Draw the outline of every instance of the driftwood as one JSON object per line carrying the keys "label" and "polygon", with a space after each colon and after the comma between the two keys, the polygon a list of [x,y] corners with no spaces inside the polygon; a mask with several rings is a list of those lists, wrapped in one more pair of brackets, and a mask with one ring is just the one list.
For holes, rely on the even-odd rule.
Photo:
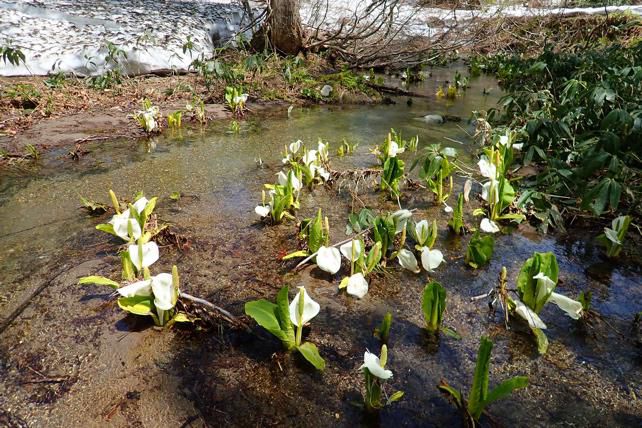
{"label": "driftwood", "polygon": [[406,90],[402,88],[384,85],[380,85],[370,82],[366,82],[367,86],[368,86],[380,92],[396,95],[423,98],[430,98],[430,95],[423,94],[411,91]]}

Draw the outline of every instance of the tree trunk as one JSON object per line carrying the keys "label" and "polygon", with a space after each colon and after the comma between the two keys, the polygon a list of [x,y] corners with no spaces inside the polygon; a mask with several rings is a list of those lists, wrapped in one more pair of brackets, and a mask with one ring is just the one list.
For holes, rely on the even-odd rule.
{"label": "tree trunk", "polygon": [[303,47],[303,33],[300,15],[300,0],[269,0],[270,14],[264,24],[262,34],[257,35],[265,40],[265,36],[271,47],[284,54],[295,55],[301,51]]}

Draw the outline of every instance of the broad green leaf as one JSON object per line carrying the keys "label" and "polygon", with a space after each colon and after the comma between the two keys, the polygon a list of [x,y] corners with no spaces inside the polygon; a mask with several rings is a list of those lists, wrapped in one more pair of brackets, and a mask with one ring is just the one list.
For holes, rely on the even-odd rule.
{"label": "broad green leaf", "polygon": [[424,288],[422,300],[422,309],[426,325],[426,329],[433,332],[438,332],[441,325],[446,304],[446,291],[442,285],[436,282],[431,282]]}
{"label": "broad green leaf", "polygon": [[134,296],[132,297],[120,297],[118,300],[118,304],[120,308],[124,310],[133,314],[140,315],[144,316],[152,314],[153,304],[151,296]]}
{"label": "broad green leaf", "polygon": [[472,267],[476,269],[489,263],[494,251],[494,238],[490,235],[481,236],[479,232],[475,232],[469,243],[465,257],[465,262]]}
{"label": "broad green leaf", "polygon": [[112,224],[100,224],[96,226],[96,229],[110,234],[116,236],[118,236],[115,232]]}
{"label": "broad green leaf", "polygon": [[256,321],[259,325],[278,338],[285,344],[290,340],[281,329],[276,313],[277,309],[277,305],[264,299],[245,303],[245,313]]}
{"label": "broad green leaf", "polygon": [[109,286],[113,288],[119,288],[119,283],[108,278],[100,276],[87,276],[79,279],[78,285],[82,285],[89,284],[104,285]]}
{"label": "broad green leaf", "polygon": [[305,359],[309,362],[318,370],[323,371],[325,368],[325,363],[324,359],[320,356],[317,348],[314,344],[309,342],[304,342],[306,343],[301,344],[297,349]]}

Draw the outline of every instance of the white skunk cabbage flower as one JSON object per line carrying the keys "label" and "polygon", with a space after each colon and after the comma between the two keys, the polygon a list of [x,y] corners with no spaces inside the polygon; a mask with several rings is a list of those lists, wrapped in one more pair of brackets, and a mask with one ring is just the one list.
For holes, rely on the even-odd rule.
{"label": "white skunk cabbage flower", "polygon": [[305,165],[309,165],[316,162],[317,160],[317,151],[315,150],[309,150],[304,154],[303,159],[302,159]]}
{"label": "white skunk cabbage flower", "polygon": [[[340,246],[340,251],[343,256],[351,262],[357,260],[360,256],[362,251],[361,244],[360,240],[353,240]],[[354,248],[354,259],[353,256],[353,246]]]}
{"label": "white skunk cabbage flower", "polygon": [[[137,220],[130,217],[130,213],[129,208],[120,214],[115,214],[109,222],[113,227],[115,234],[125,241],[129,241],[130,239],[137,240],[139,239],[142,233],[140,226]],[[132,237],[129,236],[129,230],[131,224]]]}
{"label": "white skunk cabbage flower", "polygon": [[270,215],[271,210],[271,206],[269,205],[257,205],[254,210],[256,214],[263,218],[264,217],[268,217],[266,216]]}
{"label": "white skunk cabbage flower", "polygon": [[488,218],[483,218],[480,224],[480,228],[483,232],[490,233],[496,233],[500,231],[500,230],[496,223]]}
{"label": "white skunk cabbage flower", "polygon": [[487,178],[492,179],[497,179],[497,170],[495,165],[489,161],[486,156],[481,156],[480,162],[479,160],[478,165],[481,175]]}
{"label": "white skunk cabbage flower", "polygon": [[321,167],[317,167],[316,171],[323,180],[327,182],[330,178],[330,172],[328,172],[325,168]]}
{"label": "white skunk cabbage flower", "polygon": [[128,246],[129,257],[132,263],[136,268],[139,271],[146,267],[149,267],[159,259],[159,249],[156,243],[152,241],[142,245],[142,261],[139,253],[139,245],[132,245]]}
{"label": "white skunk cabbage flower", "polygon": [[388,147],[388,151],[387,156],[390,157],[396,157],[398,153],[399,154],[403,153],[406,150],[403,148],[399,148],[398,144],[394,141],[390,141]]}
{"label": "white skunk cabbage flower", "polygon": [[397,256],[399,263],[402,267],[415,273],[419,273],[420,271],[417,260],[413,252],[406,249],[402,249],[398,252]]}
{"label": "white skunk cabbage flower", "polygon": [[[289,313],[291,322],[297,327],[301,327],[306,324],[318,314],[320,310],[320,305],[309,296],[302,285],[297,293],[289,306]],[[299,320],[298,313],[299,301],[302,297],[303,301],[303,312],[301,320]]]}
{"label": "white skunk cabbage flower", "polygon": [[316,262],[319,268],[331,274],[334,274],[338,272],[341,266],[341,255],[338,249],[334,247],[329,247],[321,246],[318,251],[316,258]]}
{"label": "white skunk cabbage flower", "polygon": [[159,320],[164,321],[164,315],[165,311],[171,310],[175,305],[178,298],[178,290],[174,287],[172,275],[168,273],[161,273],[151,278],[151,286],[154,297],[154,305],[156,308]]}
{"label": "white skunk cabbage flower", "polygon": [[566,313],[566,315],[576,320],[578,320],[582,315],[583,309],[582,304],[578,301],[569,298],[563,295],[553,292],[547,301],[555,304]]}
{"label": "white skunk cabbage flower", "polygon": [[499,201],[499,195],[497,187],[497,183],[498,183],[495,179],[491,179],[491,180],[487,182],[482,185],[482,190],[481,195],[482,199],[488,202],[489,195],[491,188],[491,186],[494,190],[494,199],[495,199],[494,203],[498,203]]}
{"label": "white skunk cabbage flower", "polygon": [[431,272],[435,269],[442,263],[444,259],[441,251],[436,249],[432,250],[427,247],[422,247],[421,259],[422,265],[426,271]]}
{"label": "white skunk cabbage flower", "polygon": [[452,213],[453,212],[453,208],[448,205],[448,204],[444,202],[444,212],[448,213]]}
{"label": "white skunk cabbage flower", "polygon": [[514,300],[515,306],[515,313],[528,322],[529,326],[532,328],[546,329],[547,327],[537,314],[522,302],[519,300]]}
{"label": "white skunk cabbage flower", "polygon": [[368,351],[366,351],[364,355],[364,364],[359,369],[367,368],[370,374],[374,376],[383,380],[386,380],[392,377],[393,375],[392,371],[385,369],[382,366],[380,360],[378,356]]}
{"label": "white skunk cabbage flower", "polygon": [[521,151],[523,148],[524,143],[517,143],[519,144],[514,144],[513,143],[512,148],[516,150]]}
{"label": "white skunk cabbage flower", "polygon": [[510,138],[509,140],[509,135],[501,135],[499,141],[500,145],[505,146],[509,144]]}
{"label": "white skunk cabbage flower", "polygon": [[290,153],[297,153],[301,147],[302,143],[302,141],[300,140],[298,140],[290,144],[289,145],[289,149]]}
{"label": "white skunk cabbage flower", "polygon": [[233,100],[233,104],[237,104],[236,105],[240,104],[244,104],[246,103],[248,98],[248,94],[245,93],[234,97]]}
{"label": "white skunk cabbage flower", "polygon": [[424,245],[429,238],[429,234],[430,228],[427,220],[422,220],[415,224],[415,235],[418,241],[418,245]]}
{"label": "white skunk cabbage flower", "polygon": [[351,276],[348,280],[346,289],[347,293],[360,299],[366,295],[368,291],[368,284],[365,278],[362,273],[358,273]]}
{"label": "white skunk cabbage flower", "polygon": [[152,292],[151,284],[151,280],[149,278],[148,280],[138,281],[117,289],[116,291],[123,297],[146,296],[150,296]]}
{"label": "white skunk cabbage flower", "polygon": [[405,209],[401,209],[391,214],[394,220],[396,225],[396,233],[401,233],[406,226],[407,221],[412,217],[412,211]]}
{"label": "white skunk cabbage flower", "polygon": [[287,173],[287,174],[281,171],[277,174],[277,179],[278,183],[282,186],[287,186],[290,181],[293,189],[298,192],[302,189],[302,184],[292,170]]}
{"label": "white skunk cabbage flower", "polygon": [[553,281],[547,276],[543,272],[539,272],[537,275],[533,276],[533,279],[537,280],[537,288],[538,292],[536,297],[536,301],[541,301],[546,295],[550,293],[555,286],[555,282]]}
{"label": "white skunk cabbage flower", "polygon": [[146,207],[149,202],[148,198],[142,197],[132,204],[132,205],[136,210],[138,214],[142,213]]}

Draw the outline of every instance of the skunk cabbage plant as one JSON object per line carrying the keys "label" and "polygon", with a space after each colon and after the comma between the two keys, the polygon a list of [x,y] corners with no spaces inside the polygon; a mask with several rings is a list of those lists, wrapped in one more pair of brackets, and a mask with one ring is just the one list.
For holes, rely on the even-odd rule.
{"label": "skunk cabbage plant", "polygon": [[476,366],[472,386],[467,398],[463,393],[449,385],[446,381],[442,380],[438,386],[439,390],[448,396],[460,410],[464,418],[464,425],[470,428],[475,427],[486,407],[494,402],[499,400],[511,394],[514,390],[528,386],[528,378],[524,376],[517,376],[503,382],[490,391],[488,390],[489,382],[489,378],[490,360],[493,343],[487,337],[482,337],[478,352]]}
{"label": "skunk cabbage plant", "polygon": [[325,361],[321,357],[316,346],[309,342],[302,342],[302,335],[303,327],[320,312],[320,305],[308,295],[304,287],[299,287],[299,291],[291,302],[288,302],[288,286],[284,286],[277,294],[276,304],[263,299],[245,303],[245,313],[256,321],[260,326],[279,339],[288,351],[296,350],[311,364],[317,369],[322,371],[325,367]]}
{"label": "skunk cabbage plant", "polygon": [[364,399],[364,404],[367,411],[375,411],[402,398],[404,393],[401,391],[397,391],[384,401],[383,383],[387,380],[393,377],[393,372],[385,368],[387,362],[388,352],[385,343],[381,348],[381,352],[379,357],[367,350],[364,355],[364,362],[360,368],[364,375],[366,385],[366,389]]}

